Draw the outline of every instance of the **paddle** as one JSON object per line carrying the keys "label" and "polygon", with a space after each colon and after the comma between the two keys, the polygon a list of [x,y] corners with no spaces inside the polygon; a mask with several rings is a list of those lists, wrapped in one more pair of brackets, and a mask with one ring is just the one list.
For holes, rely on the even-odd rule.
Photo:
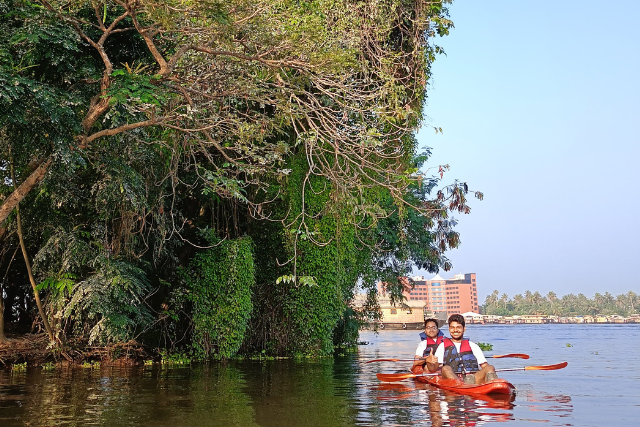
{"label": "paddle", "polygon": [[562,362],[557,364],[551,365],[531,366],[527,366],[519,368],[496,369],[496,373],[498,371],[508,371],[531,370],[556,370],[564,368],[568,365],[568,362]]}
{"label": "paddle", "polygon": [[[377,377],[380,381],[391,382],[401,381],[401,380],[423,376],[430,376],[439,375],[439,373],[417,374],[408,373],[390,374],[386,374],[378,373]],[[528,366],[517,368],[496,369],[496,372],[510,371],[529,370],[556,370],[564,368],[568,365],[568,362],[564,362],[552,365]]]}
{"label": "paddle", "polygon": [[[526,354],[514,353],[512,354],[497,355],[489,356],[485,356],[485,358],[512,358],[529,359],[530,356]],[[423,358],[418,359],[379,359],[371,360],[364,363],[385,362],[391,362],[408,361],[412,361],[416,360],[425,359]]]}

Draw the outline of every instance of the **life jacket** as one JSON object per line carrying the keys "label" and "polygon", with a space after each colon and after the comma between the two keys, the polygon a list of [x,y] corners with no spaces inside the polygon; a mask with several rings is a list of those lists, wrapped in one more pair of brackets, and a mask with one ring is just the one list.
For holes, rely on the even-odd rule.
{"label": "life jacket", "polygon": [[427,344],[424,352],[423,353],[423,358],[429,355],[432,349],[434,354],[438,346],[443,342],[444,336],[443,332],[438,330],[438,334],[435,339],[428,337],[425,332],[421,332],[420,335],[421,340],[426,340]]}
{"label": "life jacket", "polygon": [[460,374],[463,373],[469,373],[476,372],[480,370],[476,357],[474,356],[468,339],[463,339],[460,348],[460,352],[458,352],[453,342],[448,338],[444,338],[443,343],[445,347],[444,351],[443,364],[451,367],[454,373]]}

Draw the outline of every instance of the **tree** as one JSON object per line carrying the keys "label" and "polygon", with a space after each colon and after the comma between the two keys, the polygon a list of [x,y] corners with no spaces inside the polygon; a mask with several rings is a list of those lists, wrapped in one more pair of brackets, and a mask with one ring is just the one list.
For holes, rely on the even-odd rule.
{"label": "tree", "polygon": [[[298,144],[307,156],[310,174],[324,175],[335,189],[357,202],[363,189],[379,185],[387,187],[392,197],[400,202],[411,178],[405,164],[413,149],[403,137],[415,130],[419,122],[430,63],[438,49],[424,41],[437,34],[446,34],[451,26],[442,3],[392,1],[384,8],[376,4],[324,1],[312,2],[301,8],[297,1],[232,2],[207,1],[189,4],[118,1],[93,4],[93,10],[84,2],[41,1],[46,11],[22,4],[34,20],[43,20],[67,36],[70,29],[77,33],[72,50],[101,59],[90,72],[99,76],[76,75],[66,87],[81,85],[86,89],[75,98],[51,90],[64,108],[65,127],[52,130],[59,136],[53,144],[43,143],[40,153],[24,160],[39,165],[26,176],[18,189],[7,196],[0,208],[0,223],[4,222],[15,206],[65,157],[79,163],[102,139],[129,132],[162,143],[177,161],[207,162],[211,165],[197,175],[216,195],[235,198],[250,204],[252,214],[260,214],[259,201],[249,199],[246,188],[264,182],[264,176],[285,176],[289,171],[281,167],[286,155]],[[28,76],[38,72],[36,65],[28,62],[11,82],[27,96]],[[365,214],[380,215],[371,205],[359,207]],[[44,106],[37,114],[44,121],[49,112]],[[7,127],[9,140],[15,137],[12,127]],[[26,49],[34,41],[27,38],[22,41]],[[124,43],[132,49],[116,51]],[[23,98],[15,93],[12,103]]]}
{"label": "tree", "polygon": [[507,305],[509,301],[509,298],[507,294],[505,293],[504,292],[500,298],[500,301],[502,305],[504,310],[507,310]]}
{"label": "tree", "polygon": [[[148,3],[128,1],[86,2],[40,1],[40,6],[16,0],[0,2],[9,19],[0,23],[7,38],[1,41],[0,96],[1,191],[4,203],[0,209],[1,238],[13,232],[17,223],[12,215],[20,200],[34,260],[34,274],[56,319],[64,319],[64,331],[104,343],[140,337],[183,345],[172,338],[189,335],[204,348],[224,348],[225,357],[236,351],[240,337],[206,337],[207,325],[220,325],[221,314],[195,297],[179,306],[176,295],[180,289],[198,290],[205,300],[218,284],[213,278],[200,288],[174,273],[181,266],[214,278],[209,261],[217,255],[210,234],[227,243],[249,236],[259,250],[255,256],[256,280],[251,286],[252,303],[241,306],[242,317],[251,311],[245,349],[286,353],[308,349],[329,352],[337,341],[354,329],[348,304],[360,282],[371,290],[376,279],[404,274],[414,264],[430,270],[451,266],[443,253],[460,242],[451,212],[469,213],[467,184],[458,182],[432,195],[437,178],[417,173],[426,156],[419,155],[414,133],[421,123],[431,63],[440,49],[431,41],[451,28],[444,2],[386,0],[381,3],[342,1],[222,1]],[[16,159],[16,180],[5,175],[9,148]],[[300,320],[315,321],[313,334]]]}

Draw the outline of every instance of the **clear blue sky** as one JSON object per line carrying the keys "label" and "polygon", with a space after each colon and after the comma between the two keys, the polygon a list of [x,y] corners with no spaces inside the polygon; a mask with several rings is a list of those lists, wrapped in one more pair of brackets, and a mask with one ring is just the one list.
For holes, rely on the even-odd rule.
{"label": "clear blue sky", "polygon": [[[615,295],[631,290],[640,294],[640,203],[637,196],[640,176],[640,0],[573,0],[546,2],[527,0],[455,0],[450,9],[455,26],[450,35],[438,41],[448,54],[436,60],[426,113],[428,119],[419,135],[420,144],[434,149],[429,166],[448,163],[452,168],[443,181],[450,182],[455,178],[468,182],[470,189],[484,191],[485,201],[472,201],[471,215],[456,215],[462,246],[448,253],[455,269],[440,274],[447,278],[456,273],[476,272],[481,303],[495,289],[512,297],[527,290],[544,294],[553,290],[559,295],[582,292],[589,297],[607,291]],[[436,135],[430,126],[443,127],[444,134]]]}

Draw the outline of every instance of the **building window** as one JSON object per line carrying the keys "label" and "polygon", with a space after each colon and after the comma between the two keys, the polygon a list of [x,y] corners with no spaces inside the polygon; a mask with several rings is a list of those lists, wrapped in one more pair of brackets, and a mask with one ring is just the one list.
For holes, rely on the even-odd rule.
{"label": "building window", "polygon": [[390,314],[397,314],[397,309],[391,309],[390,312]]}

